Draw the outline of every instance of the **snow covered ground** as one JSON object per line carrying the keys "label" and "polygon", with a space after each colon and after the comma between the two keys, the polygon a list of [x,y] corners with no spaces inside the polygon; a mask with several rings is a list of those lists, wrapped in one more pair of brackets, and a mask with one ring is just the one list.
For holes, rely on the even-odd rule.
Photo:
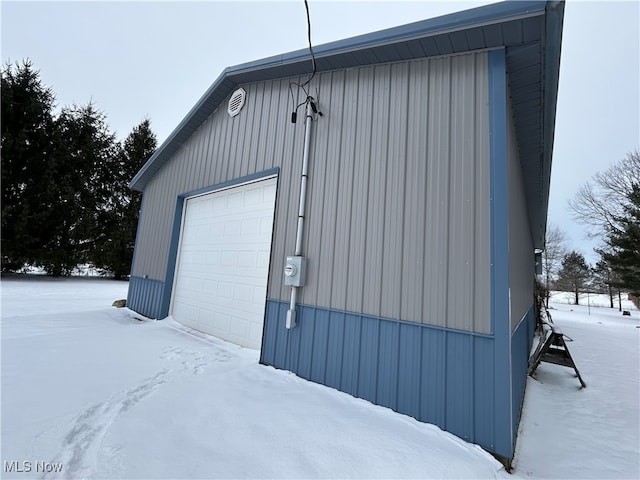
{"label": "snow covered ground", "polygon": [[592,308],[590,317],[578,307],[554,304],[553,318],[575,342],[568,344],[588,387],[582,391],[569,369],[547,364],[539,366],[536,380],[529,378],[514,473],[511,477],[491,455],[435,427],[325,387],[302,380],[295,375],[258,364],[258,354],[190,330],[173,321],[138,321],[128,310],[110,307],[113,300],[126,297],[127,283],[96,279],[2,278],[2,392],[1,441],[2,478],[540,478],[639,478],[639,429],[639,311],[633,310],[631,319],[609,309]]}
{"label": "snow covered ground", "polygon": [[[528,378],[515,460],[515,473],[527,478],[594,478],[639,479],[640,472],[640,313],[631,302],[623,301],[622,308],[630,311],[631,317],[622,316],[617,309],[593,307],[594,304],[609,305],[608,296],[594,297],[592,306],[552,303],[550,312],[554,323],[573,342],[567,342],[568,348],[587,386],[583,389],[571,368],[541,362],[534,375],[536,379]],[[563,302],[566,294],[557,293]]]}
{"label": "snow covered ground", "polygon": [[[610,307],[610,297],[606,294],[597,294],[579,293],[579,304],[588,307]],[[570,292],[552,291],[550,298],[552,303],[569,304],[571,305],[575,303],[575,297],[574,293]],[[628,300],[628,296],[626,293],[622,293],[619,298],[616,292],[614,296],[614,306],[617,310],[620,306],[624,310],[636,310],[636,308],[630,300]],[[589,313],[588,308],[587,309],[587,313]]]}

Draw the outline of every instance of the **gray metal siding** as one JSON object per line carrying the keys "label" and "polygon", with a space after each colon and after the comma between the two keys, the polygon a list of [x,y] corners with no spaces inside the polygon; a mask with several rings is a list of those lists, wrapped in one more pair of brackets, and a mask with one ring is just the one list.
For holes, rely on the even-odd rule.
{"label": "gray metal siding", "polygon": [[[318,73],[345,68],[354,68],[385,62],[397,62],[430,56],[438,56],[484,49],[505,47],[507,71],[510,78],[514,112],[518,120],[516,126],[519,138],[529,215],[535,246],[539,248],[543,246],[548,198],[559,69],[564,1],[519,1],[501,3],[393,28],[315,47]],[[175,154],[200,126],[202,121],[214,112],[237,86],[305,74],[309,69],[308,49],[303,49],[227,68],[208,90],[131,182],[132,188],[142,191],[151,179]],[[256,130],[247,130],[253,136]]]}
{"label": "gray metal siding", "polygon": [[511,103],[509,99],[507,116],[508,136],[509,221],[509,267],[511,332],[515,331],[518,325],[527,314],[534,302],[534,279],[535,275],[534,258],[534,249],[527,209],[523,177],[517,138],[513,120]]}
{"label": "gray metal siding", "polygon": [[[307,282],[298,301],[305,304],[482,333],[490,332],[489,185],[487,54],[481,53],[417,60],[327,72],[317,75],[309,87],[325,115],[315,120],[306,215],[304,253],[308,258]],[[248,98],[241,114],[231,119],[222,107],[214,112],[145,187],[145,210],[140,227],[134,275],[164,280],[175,205],[177,195],[267,169],[280,166],[268,297],[287,301],[290,290],[283,285],[282,272],[285,256],[294,253],[303,137],[302,107],[295,126],[289,122],[292,105],[288,78],[244,85]]]}

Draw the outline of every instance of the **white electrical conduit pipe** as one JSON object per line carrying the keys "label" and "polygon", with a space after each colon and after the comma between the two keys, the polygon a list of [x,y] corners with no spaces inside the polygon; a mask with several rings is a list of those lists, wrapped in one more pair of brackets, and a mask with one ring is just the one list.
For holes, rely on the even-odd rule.
{"label": "white electrical conduit pipe", "polygon": [[[300,256],[302,253],[302,248],[304,221],[304,217],[306,201],[308,165],[310,149],[312,122],[313,120],[311,102],[314,101],[309,98],[306,103],[305,120],[305,130],[304,147],[299,205],[298,219],[295,252],[295,256]],[[296,326],[296,305],[297,291],[299,287],[291,286],[290,308],[287,312],[285,328],[290,329]]]}

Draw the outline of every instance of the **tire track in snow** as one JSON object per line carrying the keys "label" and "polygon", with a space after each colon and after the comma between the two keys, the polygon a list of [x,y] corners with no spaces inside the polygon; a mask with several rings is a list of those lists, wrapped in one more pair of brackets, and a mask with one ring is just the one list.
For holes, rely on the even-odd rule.
{"label": "tire track in snow", "polygon": [[63,478],[82,479],[89,478],[94,472],[99,449],[108,430],[118,416],[137,404],[152,393],[161,385],[167,382],[171,370],[166,369],[145,381],[135,388],[120,393],[113,396],[105,402],[93,405],[76,418],[71,429],[64,438],[62,450],[57,461],[63,465],[63,471],[55,475],[45,475],[41,478]]}

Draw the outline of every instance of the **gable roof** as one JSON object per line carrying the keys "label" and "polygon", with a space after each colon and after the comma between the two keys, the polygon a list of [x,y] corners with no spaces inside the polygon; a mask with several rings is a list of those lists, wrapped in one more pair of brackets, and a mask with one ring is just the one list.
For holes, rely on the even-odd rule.
{"label": "gable roof", "polygon": [[[562,1],[509,1],[472,9],[313,47],[318,72],[374,64],[466,52],[475,50],[505,47],[507,69],[517,136],[520,150],[530,222],[535,248],[543,248],[546,226],[559,70],[564,5]],[[310,56],[308,48],[226,68],[175,129],[130,182],[130,188],[142,192],[148,182],[237,86],[247,83],[306,74],[310,72]]]}

